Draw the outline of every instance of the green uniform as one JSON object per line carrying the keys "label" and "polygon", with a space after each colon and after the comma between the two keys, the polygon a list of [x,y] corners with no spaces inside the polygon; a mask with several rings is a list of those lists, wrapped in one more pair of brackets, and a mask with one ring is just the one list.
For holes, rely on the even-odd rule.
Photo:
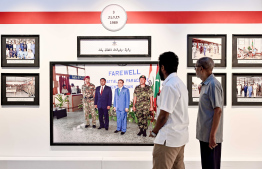
{"label": "green uniform", "polygon": [[85,115],[85,118],[87,122],[87,125],[90,125],[89,118],[89,114],[93,115],[92,116],[92,125],[96,125],[96,116],[94,104],[95,89],[95,85],[91,83],[90,84],[89,86],[83,85],[82,86],[83,102],[83,107]]}
{"label": "green uniform", "polygon": [[148,128],[147,119],[149,115],[150,103],[150,97],[154,96],[153,95],[153,92],[151,87],[147,85],[144,86],[146,87],[141,87],[141,85],[137,86],[136,85],[133,96],[137,98],[136,101],[135,107],[136,109],[136,115],[138,119],[138,125],[140,129],[144,129],[147,130]]}

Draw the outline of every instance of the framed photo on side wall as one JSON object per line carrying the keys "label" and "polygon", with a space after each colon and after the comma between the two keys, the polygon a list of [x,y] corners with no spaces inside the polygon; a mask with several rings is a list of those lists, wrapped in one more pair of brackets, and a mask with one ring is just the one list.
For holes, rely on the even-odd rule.
{"label": "framed photo on side wall", "polygon": [[39,74],[37,73],[1,73],[1,101],[1,105],[39,105]]}
{"label": "framed photo on side wall", "polygon": [[1,35],[1,67],[39,67],[39,35]]}
{"label": "framed photo on side wall", "polygon": [[[196,77],[196,74],[194,73],[188,73],[187,76],[187,84],[189,95],[189,105],[198,105],[200,94],[201,84],[202,80],[200,78]],[[214,73],[214,75],[216,78],[221,84],[223,88],[224,96],[224,105],[226,105],[226,73]]]}
{"label": "framed photo on side wall", "polygon": [[235,106],[237,105],[242,106],[262,106],[262,73],[233,73],[232,76],[232,105]]}
{"label": "framed photo on side wall", "polygon": [[262,34],[254,35],[233,35],[232,38],[233,41],[232,46],[232,67],[261,67],[262,65]]}
{"label": "framed photo on side wall", "polygon": [[223,34],[188,34],[187,37],[187,66],[190,67],[194,67],[198,59],[204,57],[209,57],[213,59],[216,67],[226,67],[226,42],[227,36]]}

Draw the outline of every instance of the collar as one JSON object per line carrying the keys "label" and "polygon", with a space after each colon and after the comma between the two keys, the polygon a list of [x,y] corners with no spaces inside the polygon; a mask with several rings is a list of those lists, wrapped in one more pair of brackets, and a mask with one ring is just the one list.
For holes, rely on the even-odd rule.
{"label": "collar", "polygon": [[122,88],[119,88],[121,91],[123,87],[120,87]]}
{"label": "collar", "polygon": [[203,82],[201,82],[201,85],[208,85],[213,78],[214,78],[214,74],[213,73]]}
{"label": "collar", "polygon": [[163,87],[171,78],[178,76],[177,75],[177,73],[173,73],[169,74],[167,78],[166,78],[162,84]]}

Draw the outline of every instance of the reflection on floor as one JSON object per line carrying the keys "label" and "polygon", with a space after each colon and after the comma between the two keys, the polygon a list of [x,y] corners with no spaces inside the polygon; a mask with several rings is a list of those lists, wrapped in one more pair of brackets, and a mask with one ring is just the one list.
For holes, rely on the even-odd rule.
{"label": "reflection on floor", "polygon": [[[8,92],[6,93],[6,97],[29,97],[29,94],[25,93],[27,92],[22,91],[18,91],[16,92]],[[30,96],[33,97],[35,96]]]}
{"label": "reflection on floor", "polygon": [[78,112],[68,112],[66,117],[59,119],[54,118],[53,129],[53,133],[54,143],[60,143],[58,142],[65,143],[119,143],[140,144],[138,143],[147,144],[153,144],[153,138],[148,138],[149,133],[152,129],[152,124],[147,131],[147,137],[140,136],[142,137],[136,136],[139,130],[137,124],[133,122],[133,123],[127,122],[127,131],[123,136],[119,133],[114,133],[117,125],[116,121],[110,120],[109,123],[109,130],[101,129],[97,129],[99,126],[99,120],[96,121],[97,128],[93,128],[91,127],[85,128],[85,122],[83,110]]}

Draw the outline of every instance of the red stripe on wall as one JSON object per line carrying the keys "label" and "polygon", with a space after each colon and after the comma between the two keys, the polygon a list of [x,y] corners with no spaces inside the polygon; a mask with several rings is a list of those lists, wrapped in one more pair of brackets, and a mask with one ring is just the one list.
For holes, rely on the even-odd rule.
{"label": "red stripe on wall", "polygon": [[[128,19],[126,24],[224,24],[233,24],[262,23],[262,11],[181,11],[159,12],[155,11],[143,12],[136,11],[134,12],[127,12]],[[101,12],[0,12],[0,24],[100,24],[100,16]]]}

